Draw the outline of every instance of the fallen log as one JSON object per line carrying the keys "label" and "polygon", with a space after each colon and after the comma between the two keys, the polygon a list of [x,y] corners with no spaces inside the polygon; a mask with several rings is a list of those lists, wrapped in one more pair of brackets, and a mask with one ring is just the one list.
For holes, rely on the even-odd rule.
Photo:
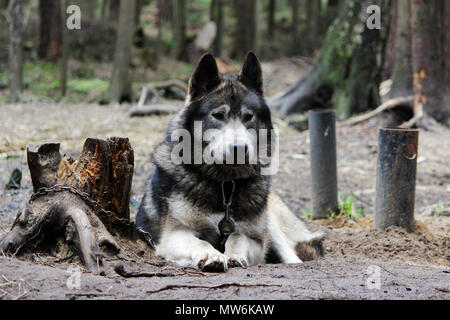
{"label": "fallen log", "polygon": [[10,231],[0,243],[0,251],[16,254],[32,243],[38,248],[41,242],[54,241],[62,237],[64,242],[79,255],[85,267],[91,272],[99,274],[103,273],[102,260],[105,254],[121,257],[121,249],[114,237],[133,237],[137,234],[147,239],[145,235],[136,230],[130,219],[129,204],[134,162],[133,150],[127,138],[111,138],[105,139],[87,138],[80,156],[76,161],[68,156],[61,157],[59,143],[42,143],[30,145],[27,150],[27,158],[33,186],[33,195],[19,213]]}

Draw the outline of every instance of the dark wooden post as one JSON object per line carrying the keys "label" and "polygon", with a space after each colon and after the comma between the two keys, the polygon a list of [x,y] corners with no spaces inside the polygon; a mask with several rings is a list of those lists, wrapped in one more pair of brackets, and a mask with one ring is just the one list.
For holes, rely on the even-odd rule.
{"label": "dark wooden post", "polygon": [[378,229],[384,229],[390,226],[397,226],[405,228],[409,231],[413,230],[414,222],[414,213],[415,191],[416,171],[419,131],[415,129],[391,128],[381,128],[379,135],[379,150],[376,189],[376,195],[374,227]]}
{"label": "dark wooden post", "polygon": [[309,112],[310,147],[312,190],[312,218],[317,219],[324,218],[328,215],[330,211],[338,212],[337,189],[336,143],[335,124],[335,110],[318,110]]}

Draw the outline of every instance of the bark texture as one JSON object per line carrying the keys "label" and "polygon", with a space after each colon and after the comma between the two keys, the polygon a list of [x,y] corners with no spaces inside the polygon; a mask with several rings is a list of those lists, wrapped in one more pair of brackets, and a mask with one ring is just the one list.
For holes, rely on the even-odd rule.
{"label": "bark texture", "polygon": [[10,10],[11,14],[10,33],[10,41],[9,52],[10,68],[11,76],[10,93],[12,102],[17,102],[19,99],[20,91],[22,90],[23,72],[22,49],[22,29],[23,9],[23,5],[22,0],[12,0]]}
{"label": "bark texture", "polygon": [[214,43],[214,54],[217,58],[222,56],[223,45],[224,13],[224,1],[222,0],[216,0],[216,4],[215,8],[216,12],[215,18],[216,28],[216,37]]}
{"label": "bark texture", "polygon": [[399,0],[391,0],[390,24],[389,29],[389,34],[386,46],[386,48],[383,75],[383,79],[387,79],[391,78],[394,66],[395,58],[395,49],[397,33],[398,4]]}
{"label": "bark texture", "polygon": [[307,35],[308,49],[305,53],[309,55],[313,55],[318,46],[322,41],[323,34],[321,34],[319,26],[320,26],[321,16],[321,1],[306,1],[306,5],[307,21],[306,25],[307,29],[305,34]]}
{"label": "bark texture", "polygon": [[175,55],[178,60],[187,60],[186,47],[186,0],[175,0],[175,4],[174,9],[175,9],[174,16],[174,36],[176,43],[176,49]]}
{"label": "bark texture", "polygon": [[120,0],[109,0],[109,15],[108,17],[109,21],[113,22],[117,22],[119,20],[120,6]]}
{"label": "bark texture", "polygon": [[299,30],[299,0],[290,0],[291,10],[292,14],[291,29],[292,36],[291,53],[293,55],[299,54],[301,52],[302,48],[300,47],[300,43],[302,43],[298,40],[300,39]]}
{"label": "bark texture", "polygon": [[271,39],[273,38],[275,31],[275,20],[276,4],[276,0],[269,0],[268,7],[267,11],[268,11],[267,25],[268,33],[268,38]]}
{"label": "bark texture", "polygon": [[394,49],[394,61],[392,75],[392,86],[390,94],[391,98],[402,96],[409,96],[412,92],[412,82],[413,78],[412,73],[412,63],[411,40],[411,1],[397,1],[398,8],[397,12],[396,35],[396,39]]}
{"label": "bark texture", "polygon": [[444,24],[445,36],[445,69],[446,79],[447,95],[447,99],[449,99],[450,91],[450,1],[445,1],[445,9],[444,14],[445,20]]}
{"label": "bark texture", "polygon": [[445,64],[443,42],[444,36],[443,25],[443,17],[444,1],[438,0],[434,1],[416,0],[411,3],[412,20],[411,24],[412,36],[412,51],[414,102],[414,113],[417,115],[424,113],[440,122],[448,124],[450,109],[449,104],[445,97],[445,72],[443,72]]}
{"label": "bark texture", "polygon": [[255,51],[257,44],[256,40],[257,30],[256,18],[257,14],[257,0],[234,0],[234,8],[236,16],[236,20],[234,34],[234,41],[232,55],[231,53],[232,58],[237,58],[242,59],[250,51]]}
{"label": "bark texture", "polygon": [[40,35],[38,53],[39,58],[45,60],[56,60],[60,58],[62,53],[62,30],[63,26],[61,14],[61,4],[60,0],[39,0],[40,22]]}
{"label": "bark texture", "polygon": [[113,72],[110,84],[108,91],[110,103],[114,103],[121,102],[125,100],[132,101],[131,92],[131,85],[128,72],[131,55],[132,40],[134,31],[135,11],[135,0],[121,0],[120,7],[121,8],[120,12],[119,23],[117,31],[117,37],[115,49]]}

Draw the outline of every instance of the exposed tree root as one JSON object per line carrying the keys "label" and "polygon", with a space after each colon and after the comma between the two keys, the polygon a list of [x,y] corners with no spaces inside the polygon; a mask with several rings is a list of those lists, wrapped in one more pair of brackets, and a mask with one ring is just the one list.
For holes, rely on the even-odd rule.
{"label": "exposed tree root", "polygon": [[381,113],[387,110],[394,108],[398,106],[407,104],[412,106],[413,100],[413,96],[408,96],[406,97],[400,97],[388,100],[375,109],[367,113],[353,117],[347,120],[342,123],[343,125],[352,126],[368,120]]}
{"label": "exposed tree root", "polygon": [[79,159],[75,160],[59,155],[59,143],[48,143],[33,145],[28,148],[28,160],[34,192],[30,200],[19,213],[10,231],[0,243],[0,251],[16,254],[31,243],[37,246],[49,240],[53,242],[62,237],[67,244],[75,249],[87,269],[94,273],[102,273],[103,253],[121,256],[121,249],[112,234],[129,236],[129,201],[133,168],[133,151],[127,139],[113,138],[107,140],[88,138]]}

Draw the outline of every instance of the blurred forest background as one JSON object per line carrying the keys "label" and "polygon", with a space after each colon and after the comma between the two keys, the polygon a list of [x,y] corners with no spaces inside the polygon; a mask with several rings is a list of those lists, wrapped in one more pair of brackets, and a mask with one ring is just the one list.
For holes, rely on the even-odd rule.
{"label": "blurred forest background", "polygon": [[[381,107],[380,111],[395,108],[405,126],[414,126],[419,119],[426,117],[448,125],[450,110],[450,1],[440,0],[346,0],[108,0],[0,0],[0,103],[25,102],[35,99],[73,103],[107,103],[128,102],[134,104],[138,101],[142,87],[155,83],[165,99],[184,99],[186,84],[196,62],[203,52],[212,52],[216,57],[221,72],[236,72],[247,51],[253,50],[262,61],[289,59],[304,66],[305,71],[298,75],[298,81],[277,91],[270,90],[269,103],[273,110],[282,117],[307,111],[312,108],[336,108],[341,119]],[[80,7],[80,29],[70,30],[65,27],[78,11],[66,11],[72,4]]]}

